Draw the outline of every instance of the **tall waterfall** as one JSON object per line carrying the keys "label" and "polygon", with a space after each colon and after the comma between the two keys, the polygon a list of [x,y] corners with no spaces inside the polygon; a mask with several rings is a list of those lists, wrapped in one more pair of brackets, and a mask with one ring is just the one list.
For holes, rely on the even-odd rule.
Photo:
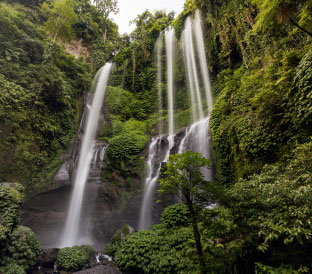
{"label": "tall waterfall", "polygon": [[202,120],[204,118],[204,114],[202,102],[197,69],[194,49],[193,44],[193,34],[192,23],[191,18],[187,18],[185,25],[185,28],[182,34],[182,39],[183,47],[185,58],[187,75],[188,77],[188,81],[191,97],[193,120],[194,121]]}
{"label": "tall waterfall", "polygon": [[[197,70],[200,68],[200,73],[205,91],[207,106],[207,113],[209,115],[213,105],[210,81],[207,62],[205,52],[203,35],[199,11],[197,11],[193,20],[189,17],[186,21],[185,28],[182,34],[184,55],[185,55],[186,70],[188,75],[188,79],[192,103],[193,124],[188,128],[187,128],[185,136],[180,144],[178,153],[182,153],[188,150],[199,152],[206,158],[211,158],[210,151],[210,147],[211,141],[209,123],[209,117],[204,118],[203,104],[202,104],[200,88],[200,79]],[[202,167],[202,173],[205,179],[209,181],[213,180],[211,170]],[[196,62],[193,37],[193,29],[195,33],[197,54],[199,63],[199,68]],[[196,94],[196,100],[195,97],[195,92]]]}
{"label": "tall waterfall", "polygon": [[198,54],[200,63],[201,73],[203,79],[205,90],[207,105],[208,109],[208,113],[210,113],[212,109],[213,103],[211,88],[210,79],[208,70],[208,66],[206,57],[205,50],[203,34],[201,23],[200,13],[199,10],[197,10],[194,21],[195,35]]}
{"label": "tall waterfall", "polygon": [[79,158],[77,171],[75,177],[74,186],[68,213],[65,227],[61,241],[60,246],[72,246],[79,243],[79,233],[81,209],[85,186],[88,176],[94,152],[93,148],[102,104],[112,64],[108,63],[99,70],[98,75],[98,81],[91,105],[86,120]]}
{"label": "tall waterfall", "polygon": [[[164,148],[160,145],[163,138],[160,136],[154,138],[150,144],[147,165],[147,169],[145,181],[144,194],[141,210],[139,224],[139,230],[147,229],[152,224],[152,205],[156,187],[156,183],[160,174],[161,167],[161,163],[168,160],[170,151],[174,144],[174,98],[173,94],[174,90],[174,80],[173,73],[174,65],[175,35],[174,30],[171,26],[165,33],[166,54],[167,68],[167,87],[168,109],[168,131],[169,135],[167,139],[167,146]],[[161,62],[162,54],[161,56],[162,42],[162,32],[157,41],[156,47],[157,63],[157,76],[159,99],[159,110],[160,112],[162,107],[161,92],[162,85],[161,68]]]}
{"label": "tall waterfall", "polygon": [[[162,57],[163,37],[163,32],[161,32],[156,42],[155,51],[156,56],[157,76],[157,80],[158,100],[158,104],[159,118],[161,118],[162,112],[162,67]],[[159,121],[159,135],[162,135],[162,123],[163,122]]]}
{"label": "tall waterfall", "polygon": [[[192,119],[193,123],[186,129],[185,134],[180,143],[175,143],[174,106],[174,55],[176,51],[175,44],[175,36],[173,28],[169,28],[165,33],[166,56],[167,64],[166,70],[167,78],[168,120],[168,138],[162,137],[153,138],[150,144],[147,165],[144,196],[140,215],[139,230],[146,229],[152,224],[152,208],[153,200],[161,167],[161,163],[167,161],[172,150],[179,153],[182,153],[189,150],[199,152],[206,158],[210,158],[210,142],[209,115],[212,108],[212,97],[206,57],[205,52],[203,34],[199,11],[197,11],[194,19],[187,18],[182,35],[182,47],[184,56],[186,76],[190,94]],[[162,83],[161,72],[161,63],[162,33],[157,41],[156,49],[157,63],[157,73],[158,89]],[[212,180],[212,174],[210,170],[203,168],[202,173],[206,180]],[[160,144],[166,139],[166,147]],[[162,107],[162,101],[158,102]],[[159,95],[162,90],[158,90]]]}
{"label": "tall waterfall", "polygon": [[165,34],[166,42],[166,46],[167,68],[167,85],[168,107],[168,131],[169,135],[173,135],[174,131],[174,109],[173,111],[174,105],[173,91],[174,87],[173,71],[174,55],[174,41],[175,35],[174,30],[171,26],[166,32]]}

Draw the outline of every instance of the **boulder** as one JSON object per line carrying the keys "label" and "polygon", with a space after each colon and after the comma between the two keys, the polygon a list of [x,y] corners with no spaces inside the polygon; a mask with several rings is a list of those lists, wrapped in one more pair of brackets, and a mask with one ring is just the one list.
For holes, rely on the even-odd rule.
{"label": "boulder", "polygon": [[40,266],[44,267],[45,268],[52,268],[52,270],[56,261],[57,256],[59,249],[57,248],[52,248],[50,249],[44,249],[41,256],[40,255],[39,262]]}
{"label": "boulder", "polygon": [[112,266],[108,265],[99,265],[92,268],[87,269],[80,271],[72,273],[74,274],[123,274],[119,270]]}

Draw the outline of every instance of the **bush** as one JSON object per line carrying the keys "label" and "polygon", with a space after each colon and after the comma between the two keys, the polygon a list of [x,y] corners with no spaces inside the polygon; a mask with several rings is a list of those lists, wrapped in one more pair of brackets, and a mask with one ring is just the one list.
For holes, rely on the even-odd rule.
{"label": "bush", "polygon": [[26,273],[23,267],[18,264],[17,262],[13,261],[11,261],[11,262],[3,267],[0,267],[0,273],[7,274],[26,274]]}
{"label": "bush", "polygon": [[291,111],[292,119],[295,126],[300,139],[303,138],[303,140],[311,135],[312,131],[310,126],[312,122],[312,105],[311,101],[312,93],[312,70],[311,66],[312,60],[312,50],[310,50],[304,57],[300,63],[296,70],[296,74],[294,78],[294,88],[292,92],[289,100],[288,107]]}
{"label": "bush", "polygon": [[58,254],[56,263],[60,270],[61,269],[67,271],[77,271],[84,267],[88,260],[95,251],[94,251],[92,247],[88,246],[75,246],[73,247],[66,247],[61,249]]}
{"label": "bush", "polygon": [[0,183],[0,265],[4,263],[4,258],[7,254],[6,255],[10,234],[13,229],[20,221],[20,216],[19,207],[23,199],[23,187],[18,184],[7,184]]}
{"label": "bush", "polygon": [[305,267],[301,267],[297,270],[294,270],[292,266],[288,265],[283,265],[277,268],[261,264],[262,263],[256,263],[255,274],[294,274],[309,273],[309,269]]}
{"label": "bush", "polygon": [[114,137],[110,140],[110,144],[107,150],[107,155],[109,159],[115,167],[119,168],[123,162],[131,162],[136,155],[144,148],[147,143],[147,136],[143,135],[138,132],[128,132],[130,133],[119,135]]}
{"label": "bush", "polygon": [[130,235],[121,240],[117,248],[114,259],[121,268],[121,269],[129,271],[142,271],[145,273],[156,273],[160,274],[175,273],[179,273],[183,272],[188,273],[199,273],[196,259],[193,261],[192,259],[196,253],[191,237],[192,237],[192,232],[191,228],[183,228],[171,230],[167,230],[163,225],[156,225],[147,230],[141,231]]}
{"label": "bush", "polygon": [[[17,184],[13,184],[5,185],[2,183],[0,185],[0,225],[6,227],[8,231],[11,231],[14,225],[18,223],[20,219],[19,207],[23,199],[23,188],[21,185]],[[0,240],[4,237],[0,231]]]}
{"label": "bush", "polygon": [[181,226],[187,226],[190,222],[190,218],[189,211],[187,207],[184,203],[179,203],[165,208],[161,215],[161,221],[167,228],[171,228]]}
{"label": "bush", "polygon": [[22,266],[26,271],[32,266],[36,264],[42,250],[40,244],[37,239],[35,234],[30,228],[23,226],[19,226],[15,228],[11,235],[11,242],[8,249],[11,257],[16,261],[18,265]]}

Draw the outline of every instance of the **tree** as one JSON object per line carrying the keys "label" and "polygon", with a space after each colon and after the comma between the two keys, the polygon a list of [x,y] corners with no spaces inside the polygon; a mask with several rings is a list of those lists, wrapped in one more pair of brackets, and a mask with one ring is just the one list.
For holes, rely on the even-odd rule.
{"label": "tree", "polygon": [[209,194],[205,191],[209,183],[203,179],[201,172],[201,167],[208,167],[210,164],[210,160],[203,158],[200,153],[188,151],[182,154],[170,155],[168,164],[166,166],[165,171],[162,171],[160,183],[160,188],[159,193],[173,194],[178,195],[187,206],[190,214],[196,246],[202,273],[205,273],[205,265],[199,231],[197,221],[197,215],[193,205],[197,204],[206,205],[207,202],[211,204],[213,200],[211,195],[209,200],[203,198]]}
{"label": "tree", "polygon": [[296,27],[310,36],[312,36],[312,33],[301,26],[295,21],[291,15],[293,10],[295,10],[296,6],[301,1],[287,0],[253,0],[253,2],[259,6],[259,12],[256,23],[254,27],[255,30],[265,30],[270,27],[271,23],[275,20],[280,24],[285,22],[289,22]]}
{"label": "tree", "polygon": [[96,0],[94,1],[98,10],[102,15],[104,20],[104,39],[105,41],[107,37],[108,23],[108,18],[111,13],[116,14],[119,12],[119,9],[117,5],[117,0]]}
{"label": "tree", "polygon": [[48,30],[53,36],[55,41],[57,38],[63,41],[69,40],[73,38],[73,32],[72,25],[78,22],[78,17],[74,10],[74,6],[72,0],[58,0],[53,2],[51,7],[47,2],[43,3],[41,9],[43,13],[47,18],[45,25]]}

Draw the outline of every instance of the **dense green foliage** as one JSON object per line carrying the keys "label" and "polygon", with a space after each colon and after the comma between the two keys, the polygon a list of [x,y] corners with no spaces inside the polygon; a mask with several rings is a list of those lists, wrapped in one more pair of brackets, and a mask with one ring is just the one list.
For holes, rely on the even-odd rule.
{"label": "dense green foliage", "polygon": [[73,35],[73,30],[71,26],[78,22],[78,17],[74,10],[74,6],[73,1],[67,0],[58,1],[52,2],[51,6],[46,2],[43,3],[41,8],[43,13],[48,19],[45,23],[46,28],[53,36],[55,41],[56,38],[63,40],[68,40],[72,39]]}
{"label": "dense green foliage", "polygon": [[180,203],[172,205],[166,208],[165,209],[162,213],[160,221],[168,228],[171,228],[179,226],[185,226],[190,223],[190,215],[189,211],[187,207],[184,203]]}
{"label": "dense green foliage", "polygon": [[9,255],[12,258],[17,262],[19,266],[22,266],[26,270],[31,266],[35,265],[41,252],[41,247],[33,231],[27,227],[21,226],[17,226],[13,231],[10,236],[10,240]]}
{"label": "dense green foliage", "polygon": [[125,176],[133,174],[138,174],[143,171],[137,169],[142,165],[137,153],[141,152],[146,145],[148,140],[146,134],[146,122],[141,120],[147,116],[147,111],[141,101],[134,94],[119,87],[113,87],[111,86],[107,89],[105,102],[107,117],[110,121],[109,125],[104,125],[103,132],[100,132],[100,138],[106,139],[110,144],[107,151],[107,168],[108,170],[103,173],[111,173],[112,170],[116,170],[121,175]]}
{"label": "dense green foliage", "polygon": [[201,202],[209,204],[215,202],[207,197],[207,201],[202,200],[202,196],[201,194],[208,183],[204,179],[200,168],[209,168],[211,161],[205,158],[198,152],[187,151],[186,153],[180,154],[170,155],[167,165],[163,168],[161,176],[159,193],[163,194],[164,193],[173,194],[179,196],[183,202],[188,202],[187,200],[192,203],[197,203]]}
{"label": "dense green foliage", "polygon": [[185,252],[189,243],[189,235],[192,231],[187,228],[182,228],[178,230],[172,230],[170,232],[161,225],[156,225],[156,226],[147,231],[142,231],[129,236],[120,242],[120,246],[117,251],[114,258],[120,267],[125,270],[140,270],[146,273],[178,273],[184,270],[190,270],[194,268],[194,263],[188,258],[184,256],[183,252]]}
{"label": "dense green foliage", "polygon": [[[123,270],[150,273],[200,273],[194,230],[194,219],[198,228],[206,273],[307,273],[312,271],[312,261],[308,255],[312,248],[311,174],[312,170],[311,136],[312,132],[312,49],[311,45],[312,13],[312,2],[307,0],[187,0],[183,11],[174,21],[172,13],[146,11],[135,19],[136,29],[129,35],[119,36],[116,25],[105,15],[117,11],[116,1],[108,1],[97,9],[89,0],[31,1],[12,1],[24,4],[32,9],[16,4],[0,4],[0,181],[23,182],[28,192],[41,190],[46,187],[60,163],[59,156],[69,143],[76,130],[81,104],[81,95],[89,87],[90,75],[112,57],[115,65],[105,99],[105,122],[98,138],[110,142],[102,178],[119,189],[121,204],[125,205],[136,189],[133,182],[144,175],[143,152],[149,136],[157,133],[157,124],[162,121],[162,132],[166,131],[167,112],[163,110],[159,118],[157,111],[157,92],[155,59],[153,53],[157,37],[171,22],[180,38],[185,20],[199,9],[202,15],[206,52],[212,74],[215,105],[210,119],[219,187],[203,182],[199,173],[192,174],[186,185],[183,171],[174,173],[169,163],[167,169],[168,181],[163,181],[163,191],[173,193],[187,193],[197,211],[192,215],[189,207],[179,204],[167,208],[162,215],[161,224],[131,235],[125,230],[117,231],[107,249]],[[41,250],[32,233],[19,225],[18,209],[22,196],[17,185],[0,186],[0,273],[23,273],[35,260]],[[175,120],[177,129],[190,124],[190,115],[184,66],[180,65],[175,68],[176,90]],[[82,247],[61,249],[58,259],[59,266],[68,271],[77,270],[84,265],[91,252]],[[85,51],[81,58],[76,59],[63,50],[64,42],[71,44],[75,40]],[[161,95],[166,109],[165,61],[163,57]],[[208,209],[203,207],[218,197],[218,208]],[[183,65],[183,55],[178,45],[176,62]],[[189,153],[184,159],[188,165],[195,162]]]}
{"label": "dense green foliage", "polygon": [[[220,72],[214,82],[214,90],[218,95],[211,118],[211,126],[216,152],[218,180],[224,183],[236,181],[240,178],[259,172],[266,163],[274,163],[280,159],[299,142],[307,142],[311,132],[311,127],[305,125],[311,123],[309,119],[311,111],[306,99],[309,95],[309,88],[310,76],[307,66],[310,54],[310,37],[287,20],[278,21],[283,12],[280,7],[284,7],[294,20],[307,27],[310,21],[307,11],[311,9],[309,1],[252,1],[242,1],[232,0],[218,8],[210,9],[213,1],[206,4],[202,1],[195,1],[203,11],[207,25],[207,34],[216,38],[211,40],[215,45],[208,45],[208,55],[211,55],[211,65],[216,72]],[[213,58],[217,47],[221,50],[217,59]],[[234,4],[239,8],[232,12]],[[227,52],[227,55],[219,55]],[[304,21],[299,19],[305,17]],[[227,69],[228,64],[231,69]]]}
{"label": "dense green foliage", "polygon": [[18,184],[0,184],[0,272],[9,273],[24,274],[30,267],[35,265],[41,253],[41,247],[34,233],[28,228],[20,225],[20,215],[19,208],[23,199],[23,187]]}
{"label": "dense green foliage", "polygon": [[58,252],[56,264],[60,270],[64,270],[73,272],[79,270],[86,264],[88,260],[95,251],[89,246],[74,246],[72,247],[67,247],[63,248]]}
{"label": "dense green foliage", "polygon": [[0,267],[0,273],[13,274],[26,274],[26,273],[23,267],[19,265],[15,262],[12,262],[3,267]]}
{"label": "dense green foliage", "polygon": [[[311,248],[312,219],[311,198],[312,144],[299,145],[282,164],[275,164],[267,165],[261,173],[240,181],[231,188],[224,191],[223,196],[218,192],[220,206],[216,209],[205,209],[199,212],[198,225],[201,237],[206,268],[206,273],[308,273],[312,266],[311,258],[306,256]],[[116,262],[125,270],[140,270],[146,273],[178,273],[183,270],[189,273],[199,273],[199,267],[196,255],[195,243],[192,234],[192,227],[187,214],[186,207],[181,208],[181,204],[168,207],[163,213],[161,219],[164,224],[153,226],[149,230],[139,232],[112,243]]]}
{"label": "dense green foliage", "polygon": [[0,114],[1,124],[0,128],[1,132],[0,146],[1,150],[0,161],[1,165],[0,174],[0,181],[18,181],[26,185],[27,192],[36,192],[46,188],[60,162],[58,158],[71,139],[76,129],[79,115],[79,99],[84,90],[88,89],[90,76],[88,72],[89,68],[81,59],[76,59],[68,54],[57,44],[51,43],[47,34],[38,24],[40,19],[35,12],[20,6],[13,7],[2,3],[0,7],[0,34],[1,38],[0,47],[0,79],[1,99]]}
{"label": "dense green foliage", "polygon": [[[265,166],[260,175],[255,175],[246,180],[242,180],[235,184],[229,191],[230,204],[236,204],[231,209],[234,217],[242,230],[248,231],[249,236],[258,239],[254,242],[258,244],[258,249],[262,251],[272,252],[275,254],[274,261],[282,263],[290,263],[297,266],[303,265],[311,267],[311,260],[303,255],[308,250],[311,248],[312,224],[311,183],[312,161],[311,143],[298,146],[285,161],[285,165],[271,165]],[[292,253],[287,253],[287,249],[293,249]],[[244,212],[243,217],[241,212]]]}

